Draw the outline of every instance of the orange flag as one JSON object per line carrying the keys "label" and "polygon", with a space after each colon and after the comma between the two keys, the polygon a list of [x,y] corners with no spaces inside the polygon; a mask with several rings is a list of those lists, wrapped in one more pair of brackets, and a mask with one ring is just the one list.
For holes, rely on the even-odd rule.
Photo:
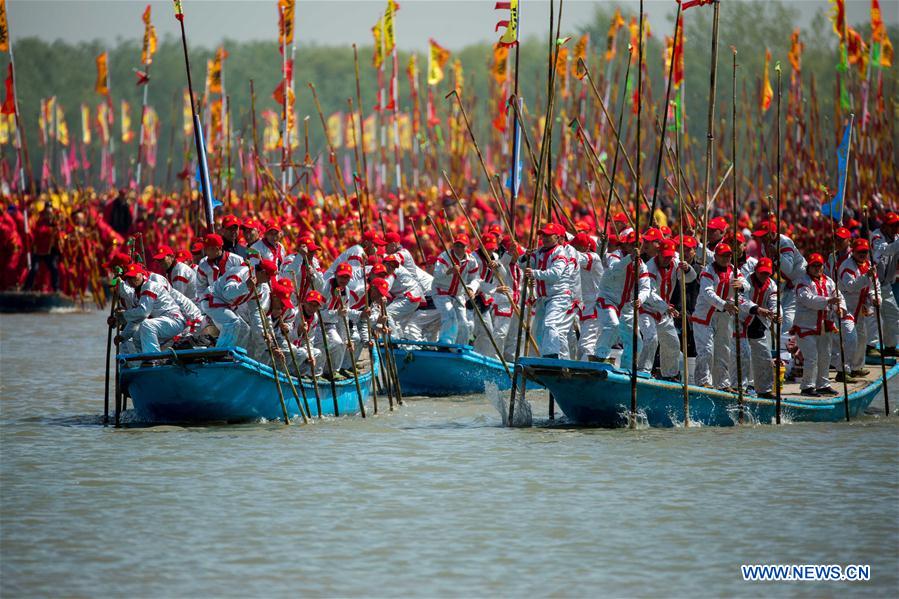
{"label": "orange flag", "polygon": [[96,57],[97,76],[95,86],[96,93],[100,95],[107,96],[109,95],[108,81],[108,55],[106,51]]}
{"label": "orange flag", "polygon": [[763,80],[763,88],[761,100],[761,108],[762,112],[766,112],[770,107],[773,97],[773,91],[769,77],[769,71],[771,56],[770,50],[766,49],[766,53]]}

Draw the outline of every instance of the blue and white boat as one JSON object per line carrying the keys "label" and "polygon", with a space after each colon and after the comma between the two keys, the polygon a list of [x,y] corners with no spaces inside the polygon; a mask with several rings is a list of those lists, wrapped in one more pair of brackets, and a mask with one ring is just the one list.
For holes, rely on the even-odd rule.
{"label": "blue and white boat", "polygon": [[[138,420],[149,422],[205,423],[216,422],[234,423],[284,419],[272,368],[248,357],[245,350],[239,347],[226,347],[122,355],[118,356],[121,388],[131,397]],[[354,379],[335,381],[337,414],[342,416],[360,413],[359,402]],[[318,383],[322,416],[335,416],[335,401],[330,382],[320,377]],[[294,418],[300,415],[299,406],[293,394],[286,373],[277,372],[289,417]],[[291,377],[299,393],[301,384],[306,396],[310,417],[319,415],[312,379]],[[371,390],[372,368],[358,375],[364,404],[368,402]],[[126,368],[131,363],[152,364]]]}
{"label": "blue and white boat", "polygon": [[[616,369],[610,364],[538,358],[523,358],[519,361],[529,381],[535,381],[545,386],[553,395],[557,404],[569,421],[576,424],[606,427],[627,426],[631,403],[631,377],[629,372]],[[670,427],[685,423],[683,384],[637,376],[637,418],[652,427]],[[690,385],[688,389],[690,422],[707,426],[731,426],[739,422],[740,407],[735,393]],[[782,418],[788,421],[838,422],[845,419],[843,396],[812,398],[800,396],[798,384],[785,384],[782,393]],[[849,386],[849,407],[850,419],[862,414],[882,388],[881,370],[872,368],[868,376]],[[744,394],[743,408],[745,422],[769,423],[775,420],[776,406],[775,401]],[[899,374],[899,365],[891,359],[888,380]],[[835,384],[834,388],[841,391],[841,385]]]}
{"label": "blue and white boat", "polygon": [[[511,380],[500,360],[480,354],[469,345],[465,345],[395,339],[391,339],[390,343],[396,365],[399,382],[403,393],[407,395],[436,396],[446,396],[484,393],[487,385],[491,384],[502,390],[511,388]],[[514,368],[510,361],[508,365],[510,373]]]}

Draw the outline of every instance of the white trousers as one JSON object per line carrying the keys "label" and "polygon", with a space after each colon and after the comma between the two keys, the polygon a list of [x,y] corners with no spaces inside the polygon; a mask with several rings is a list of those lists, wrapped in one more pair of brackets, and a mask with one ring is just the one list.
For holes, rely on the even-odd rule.
{"label": "white trousers", "polygon": [[599,309],[595,302],[592,302],[580,317],[580,336],[578,342],[578,349],[577,360],[586,360],[588,356],[593,355],[595,352],[600,333],[600,321],[598,313]]}
{"label": "white trousers", "polygon": [[[487,356],[496,356],[496,352],[485,329],[477,315],[473,313],[474,323],[474,338],[473,347],[477,352]],[[493,333],[492,309],[481,314],[485,323],[491,334]],[[501,351],[503,346],[499,346]]]}
{"label": "white trousers", "polygon": [[392,301],[387,307],[388,317],[392,320],[395,327],[399,329],[393,333],[395,337],[410,339],[406,330],[409,322],[418,310],[420,303],[411,301],[407,296],[400,296]]}
{"label": "white trousers", "polygon": [[572,300],[570,296],[565,294],[552,297],[538,298],[535,306],[536,310],[534,321],[534,337],[538,345],[541,356],[556,355],[561,359],[569,358],[568,334],[574,322],[575,313],[572,309]]}
{"label": "white trousers", "polygon": [[829,386],[829,361],[831,341],[831,336],[828,332],[818,335],[797,336],[797,345],[803,356],[803,374],[801,382],[801,389],[813,389]]}
{"label": "white trousers", "polygon": [[250,331],[249,325],[234,311],[228,307],[218,308],[209,307],[207,303],[203,302],[202,306],[203,310],[214,323],[219,330],[219,336],[215,347],[244,346],[249,335]]}
{"label": "white trousers", "polygon": [[[765,336],[757,339],[743,339],[748,347],[751,367],[752,383],[757,393],[764,393],[771,392],[773,388],[774,367],[769,342],[769,334],[766,332]],[[744,365],[744,377],[746,371]]]}
{"label": "white trousers", "polygon": [[[597,342],[595,356],[601,359],[606,359],[610,357],[613,345],[620,339],[623,349],[620,361],[620,368],[630,370],[632,365],[633,357],[632,343],[634,322],[632,304],[626,304],[620,315],[614,308],[607,308],[597,307],[600,332]],[[642,349],[642,341],[638,333],[636,350],[638,355]]]}
{"label": "white trousers", "polygon": [[714,311],[708,325],[696,322],[693,323],[693,329],[696,352],[695,380],[697,385],[709,387],[725,388],[730,386],[729,366],[731,359],[731,346],[733,342],[732,332],[733,316],[723,311]]}
{"label": "white trousers", "polygon": [[471,334],[471,328],[466,314],[465,301],[458,297],[442,295],[434,295],[434,302],[441,319],[440,330],[438,334],[438,342],[454,344],[467,344]]}
{"label": "white trousers", "polygon": [[438,339],[438,332],[441,326],[441,318],[438,310],[424,310],[418,309],[410,318],[405,326],[404,333],[409,340],[434,341]]}
{"label": "white trousers", "polygon": [[647,314],[639,314],[639,332],[642,339],[642,348],[638,362],[639,370],[651,372],[657,349],[659,352],[661,377],[678,377],[682,363],[682,356],[680,339],[674,321],[670,315],[666,314],[658,322],[651,316]]}
{"label": "white trousers", "polygon": [[867,345],[867,319],[860,316],[856,321],[844,320],[844,346],[846,362],[850,370],[858,370],[864,368]]}

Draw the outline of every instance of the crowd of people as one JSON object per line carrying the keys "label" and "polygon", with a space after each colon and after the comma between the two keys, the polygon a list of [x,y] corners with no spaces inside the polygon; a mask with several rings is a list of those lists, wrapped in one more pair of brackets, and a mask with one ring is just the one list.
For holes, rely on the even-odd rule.
{"label": "crowd of people", "polygon": [[[527,247],[529,220],[527,213],[511,228],[478,193],[466,189],[468,208],[448,197],[420,195],[403,205],[405,218],[371,223],[375,212],[363,203],[364,226],[356,199],[294,197],[287,210],[247,205],[245,214],[219,214],[214,233],[200,234],[198,219],[182,218],[176,194],[121,192],[110,198],[78,202],[48,196],[30,206],[38,213],[26,231],[24,213],[12,202],[3,218],[3,286],[35,287],[42,273],[53,289],[114,289],[116,307],[109,324],[120,328],[121,351],[150,354],[168,346],[241,346],[258,361],[283,360],[296,373],[348,377],[364,346],[383,334],[414,341],[472,345],[480,353],[512,361],[517,352],[556,358],[608,362],[670,380],[680,380],[683,365],[682,336],[686,334],[689,355],[695,355],[695,384],[733,390],[738,384],[762,397],[771,397],[777,357],[781,358],[808,397],[835,394],[828,369],[837,369],[837,380],[865,375],[865,354],[882,339],[885,355],[896,355],[899,314],[894,291],[899,257],[899,215],[885,209],[870,215],[870,229],[849,218],[843,227],[823,219],[816,238],[794,240],[795,226],[766,215],[752,223],[747,214],[712,216],[704,227],[668,228],[669,215],[661,213],[637,236],[630,215],[620,211],[604,222],[573,204],[572,214],[535,228],[534,247]],[[781,330],[782,355],[772,356],[774,330]],[[432,204],[444,208],[429,226],[418,218],[429,215]],[[740,343],[743,380],[737,380],[734,348]],[[527,317],[522,336],[517,334],[522,315]],[[296,364],[283,358],[290,350],[298,359]]]}

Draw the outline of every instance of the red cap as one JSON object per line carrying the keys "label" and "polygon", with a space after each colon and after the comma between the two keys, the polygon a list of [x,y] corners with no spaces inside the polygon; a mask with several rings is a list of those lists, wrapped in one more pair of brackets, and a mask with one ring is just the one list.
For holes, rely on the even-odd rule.
{"label": "red cap", "polygon": [[762,223],[752,232],[752,236],[758,238],[763,237],[767,235],[771,232],[770,226],[766,223]]}
{"label": "red cap", "polygon": [[618,223],[622,223],[626,224],[630,222],[629,221],[625,213],[618,213],[612,218],[613,222]]}
{"label": "red cap", "polygon": [[233,226],[240,226],[242,221],[236,216],[231,214],[227,214],[222,219],[222,228],[229,228]]}
{"label": "red cap", "polygon": [[498,249],[498,243],[496,235],[490,233],[483,235],[482,239],[485,248],[489,251],[494,251]]}
{"label": "red cap", "polygon": [[846,223],[846,227],[850,229],[855,229],[861,227],[861,223],[859,221],[850,218]]}
{"label": "red cap", "polygon": [[257,268],[265,272],[271,276],[277,273],[278,269],[277,265],[274,261],[267,259],[261,259]]}
{"label": "red cap", "polygon": [[585,232],[578,232],[572,240],[572,244],[581,246],[590,247],[592,240],[589,235]]}
{"label": "red cap", "polygon": [[732,254],[733,251],[730,245],[722,242],[717,245],[715,249],[715,255],[723,255]]}
{"label": "red cap", "polygon": [[377,231],[369,230],[363,233],[363,240],[368,241],[376,245],[386,245],[386,241],[378,235]]}
{"label": "red cap", "polygon": [[657,228],[653,227],[646,230],[642,237],[643,240],[652,242],[656,241],[660,241],[663,237],[661,231]]}
{"label": "red cap", "polygon": [[174,250],[170,246],[166,245],[160,245],[156,253],[152,257],[156,260],[160,260],[168,256],[174,256],[175,254]]}
{"label": "red cap", "polygon": [[378,277],[372,280],[371,285],[378,291],[381,296],[385,296],[388,295],[390,285],[384,278]]}
{"label": "red cap", "polygon": [[660,226],[660,231],[665,238],[669,238],[673,235],[671,228],[666,226],[662,226],[661,228]]}
{"label": "red cap", "polygon": [[380,263],[375,264],[371,267],[370,274],[375,275],[386,275],[387,273],[386,268],[384,264]]}
{"label": "red cap", "polygon": [[214,247],[223,248],[223,240],[221,236],[213,233],[214,234],[207,234],[204,238],[204,247]]}
{"label": "red cap", "polygon": [[565,235],[565,230],[563,226],[557,223],[548,223],[539,231],[541,235]]}
{"label": "red cap", "polygon": [[186,250],[179,250],[176,254],[176,260],[180,262],[189,262],[192,258],[191,252]]}
{"label": "red cap", "polygon": [[668,239],[662,241],[660,253],[662,257],[674,257],[677,252],[676,247],[676,243],[672,240],[666,240]]}
{"label": "red cap", "polygon": [[858,238],[853,241],[852,246],[852,250],[855,251],[866,250],[870,250],[870,245],[868,240],[863,238]]}
{"label": "red cap", "polygon": [[402,264],[403,260],[399,254],[388,254],[383,258],[383,262],[388,263],[393,263],[397,265]]}
{"label": "red cap", "polygon": [[623,236],[618,239],[619,244],[631,244],[636,243],[636,232],[632,230]]}
{"label": "red cap", "polygon": [[105,264],[106,268],[121,267],[123,268],[126,267],[132,263],[132,259],[128,254],[120,252],[114,252],[110,257],[108,262]]}
{"label": "red cap", "polygon": [[817,264],[822,265],[824,264],[824,260],[823,256],[819,253],[814,253],[810,255],[808,261],[808,265],[812,265]]}
{"label": "red cap", "polygon": [[353,272],[351,265],[345,262],[342,262],[336,267],[335,272],[335,276],[352,276]]}
{"label": "red cap", "polygon": [[575,231],[580,232],[588,232],[592,229],[591,225],[587,222],[581,219],[575,222]]}
{"label": "red cap", "polygon": [[271,231],[275,231],[279,233],[281,232],[281,228],[275,220],[270,220],[266,222],[265,231],[267,233]]}
{"label": "red cap", "polygon": [[203,240],[196,240],[191,244],[190,251],[193,254],[197,254],[201,253],[204,247],[204,243]]}
{"label": "red cap", "polygon": [[771,259],[766,257],[761,257],[758,261],[755,268],[755,272],[760,273],[764,273],[773,274],[773,264]]}
{"label": "red cap", "polygon": [[241,224],[242,227],[248,229],[260,229],[260,223],[255,219],[251,217],[245,217]]}
{"label": "red cap", "polygon": [[[690,248],[694,248],[698,247],[698,241],[692,236],[688,235],[684,235],[682,238],[684,246]],[[677,241],[680,242],[680,239]]]}
{"label": "red cap", "polygon": [[[746,239],[743,233],[738,230],[736,235],[737,241],[741,243],[745,243]],[[730,233],[727,233],[722,240],[731,244],[733,237]]]}
{"label": "red cap", "polygon": [[607,244],[610,245],[618,245],[619,243],[619,239],[617,235],[613,233],[611,233],[607,235]]}
{"label": "red cap", "polygon": [[140,263],[132,262],[134,263],[129,264],[127,268],[123,274],[124,277],[132,277],[145,274],[145,271],[143,267]]}
{"label": "red cap", "polygon": [[468,235],[464,233],[460,233],[454,236],[453,243],[456,244],[461,244],[467,247],[470,243],[470,239]]}
{"label": "red cap", "polygon": [[401,236],[396,232],[391,231],[385,235],[385,239],[386,243],[401,243]]}
{"label": "red cap", "polygon": [[715,217],[710,220],[707,226],[708,229],[722,230],[726,230],[728,227],[727,221],[721,217]]}
{"label": "red cap", "polygon": [[279,299],[279,300],[286,309],[294,308],[290,298],[294,288],[289,283],[289,279],[280,279],[282,280],[275,281],[271,283],[271,292],[273,296]]}
{"label": "red cap", "polygon": [[890,212],[885,215],[883,220],[883,224],[888,225],[892,225],[899,224],[899,214],[894,212]]}
{"label": "red cap", "polygon": [[309,290],[305,296],[304,301],[308,303],[318,303],[320,306],[325,304],[325,299],[321,293],[315,290]]}
{"label": "red cap", "polygon": [[851,231],[845,227],[840,227],[835,230],[836,237],[843,239],[851,239],[852,235]]}

